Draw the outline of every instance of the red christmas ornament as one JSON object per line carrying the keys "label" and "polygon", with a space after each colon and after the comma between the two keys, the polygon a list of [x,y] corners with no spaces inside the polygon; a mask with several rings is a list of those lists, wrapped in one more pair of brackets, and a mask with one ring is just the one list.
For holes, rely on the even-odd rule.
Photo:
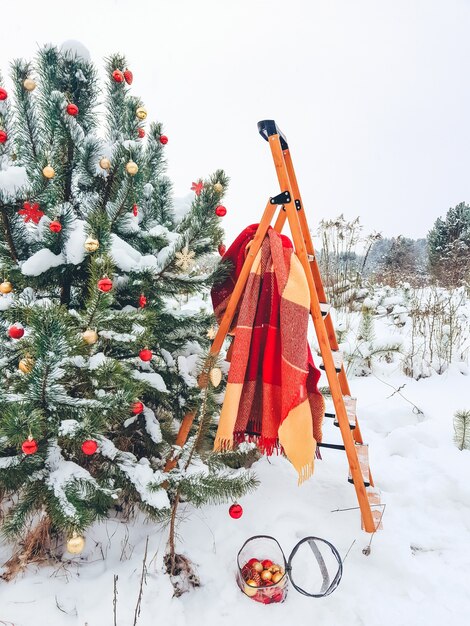
{"label": "red christmas ornament", "polygon": [[98,445],[96,441],[90,439],[83,442],[81,448],[84,454],[87,455],[92,455],[97,451],[98,447]]}
{"label": "red christmas ornament", "polygon": [[32,206],[28,201],[23,204],[23,209],[19,210],[18,213],[19,215],[23,215],[25,223],[32,221],[37,225],[44,214],[44,212],[40,210],[40,207],[38,203],[34,203]]}
{"label": "red christmas ornament", "polygon": [[127,84],[130,85],[132,84],[133,80],[133,75],[131,71],[127,69],[122,73]]}
{"label": "red christmas ornament", "polygon": [[133,214],[135,216],[139,215],[138,214],[138,208],[137,204],[134,204],[132,208]]}
{"label": "red christmas ornament", "polygon": [[22,450],[24,454],[29,455],[33,454],[38,451],[38,446],[36,441],[32,438],[29,438],[23,442],[22,446]]}
{"label": "red christmas ornament", "polygon": [[124,73],[117,69],[113,71],[112,76],[116,83],[122,83],[124,80]]}
{"label": "red christmas ornament", "polygon": [[77,115],[79,111],[78,106],[72,103],[69,103],[66,108],[66,112],[70,115],[72,116],[76,116]]}
{"label": "red christmas ornament", "polygon": [[238,504],[232,504],[229,509],[229,515],[234,519],[239,519],[243,514],[243,508]]}
{"label": "red christmas ornament", "polygon": [[226,252],[226,246],[224,244],[220,244],[218,247],[218,251],[220,255],[220,256],[224,256]]}
{"label": "red christmas ornament", "polygon": [[144,308],[145,307],[147,303],[147,299],[145,295],[143,294],[141,294],[139,298],[139,306],[140,308]]}
{"label": "red christmas ornament", "polygon": [[192,182],[191,190],[195,192],[196,196],[199,196],[201,193],[204,185],[202,181],[198,181],[200,182]]}
{"label": "red christmas ornament", "polygon": [[98,279],[97,285],[99,290],[104,292],[108,292],[112,289],[113,285],[112,281],[107,277],[104,277],[99,280]]}
{"label": "red christmas ornament", "polygon": [[153,355],[151,351],[147,348],[144,349],[143,349],[139,352],[139,356],[141,360],[147,362],[151,360]]}
{"label": "red christmas ornament", "polygon": [[61,231],[62,230],[62,226],[60,222],[57,220],[53,220],[49,225],[49,227],[52,232],[57,233]]}
{"label": "red christmas ornament", "polygon": [[219,217],[223,217],[226,215],[227,211],[227,210],[224,206],[220,205],[218,205],[215,210],[215,214]]}
{"label": "red christmas ornament", "polygon": [[17,324],[13,324],[8,330],[8,333],[11,338],[15,339],[19,339],[23,337],[24,333],[24,329],[21,325]]}
{"label": "red christmas ornament", "polygon": [[139,138],[143,138],[145,135],[145,130],[143,128],[139,127],[137,131],[138,133]]}
{"label": "red christmas ornament", "polygon": [[8,95],[7,91],[3,88],[0,88],[0,101],[3,101],[7,99]]}
{"label": "red christmas ornament", "polygon": [[137,415],[143,412],[144,408],[144,406],[142,402],[141,401],[137,401],[133,403],[132,408],[132,413],[135,415]]}
{"label": "red christmas ornament", "polygon": [[161,135],[159,139],[161,144],[166,145],[168,142],[168,137],[165,135]]}
{"label": "red christmas ornament", "polygon": [[2,130],[0,130],[0,144],[2,144],[6,142],[8,138],[8,136],[6,132]]}
{"label": "red christmas ornament", "polygon": [[274,564],[271,560],[267,559],[261,561],[261,565],[262,564],[264,569],[266,570],[273,566]]}

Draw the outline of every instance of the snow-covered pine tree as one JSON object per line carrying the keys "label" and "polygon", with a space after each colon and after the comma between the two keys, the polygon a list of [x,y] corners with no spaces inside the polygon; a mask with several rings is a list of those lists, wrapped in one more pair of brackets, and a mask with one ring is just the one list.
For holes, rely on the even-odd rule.
{"label": "snow-covered pine tree", "polygon": [[429,232],[427,238],[430,270],[433,275],[445,285],[454,286],[459,286],[470,279],[470,206],[463,202],[456,206],[449,208],[444,219],[438,218]]}
{"label": "snow-covered pine tree", "polygon": [[345,359],[348,364],[348,370],[357,376],[367,376],[371,374],[373,370],[373,361],[382,358],[388,361],[392,360],[393,354],[401,351],[401,343],[398,341],[387,340],[383,341],[378,340],[376,336],[374,318],[372,309],[364,304],[362,308],[360,321],[356,337],[356,341],[351,344],[345,342]]}
{"label": "snow-covered pine tree", "polygon": [[[206,335],[214,319],[200,306],[196,312],[179,307],[180,298],[202,293],[218,277],[218,264],[209,257],[223,240],[218,208],[229,181],[222,170],[196,183],[194,201],[180,220],[172,208],[172,186],[165,172],[165,136],[160,122],[143,129],[147,113],[141,100],[130,92],[132,77],[122,54],[113,55],[106,62],[107,82],[102,95],[95,68],[83,48],[46,46],[32,63],[17,59],[12,65],[13,94],[0,78],[0,332],[0,506],[4,507],[3,533],[13,539],[42,536],[36,529],[42,525],[51,537],[68,538],[70,551],[79,551],[83,532],[93,521],[106,516],[111,508],[128,514],[138,507],[158,521],[170,516],[175,500],[199,505],[237,499],[257,484],[250,473],[242,468],[242,451],[230,468],[221,455],[213,462],[204,441],[217,406],[211,385],[202,396],[195,380],[209,342]],[[175,435],[186,412],[197,413],[188,440],[182,449],[175,448]],[[173,468],[166,465],[170,456],[177,462]]]}

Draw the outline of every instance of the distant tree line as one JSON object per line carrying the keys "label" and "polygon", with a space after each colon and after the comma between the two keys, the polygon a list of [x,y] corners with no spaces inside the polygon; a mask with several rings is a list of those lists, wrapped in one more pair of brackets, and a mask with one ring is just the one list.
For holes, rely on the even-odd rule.
{"label": "distant tree line", "polygon": [[327,290],[339,300],[338,304],[348,300],[352,294],[351,289],[357,288],[364,278],[388,284],[393,286],[404,280],[416,285],[436,282],[442,286],[453,287],[470,283],[470,206],[465,203],[461,203],[449,209],[444,218],[438,218],[426,237],[415,240],[402,235],[386,239],[376,232],[365,236],[358,218],[348,222],[342,215],[333,220],[323,220],[319,225],[320,247],[320,263]]}

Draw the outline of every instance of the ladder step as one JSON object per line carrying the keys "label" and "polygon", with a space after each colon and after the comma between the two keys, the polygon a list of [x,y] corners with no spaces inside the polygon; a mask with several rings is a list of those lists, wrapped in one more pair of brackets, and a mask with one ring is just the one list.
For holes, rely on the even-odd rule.
{"label": "ladder step", "polygon": [[[349,424],[350,430],[354,430],[356,428],[356,424],[354,422],[354,424],[350,422]],[[338,422],[335,417],[334,426],[339,428],[339,422]]]}
{"label": "ladder step", "polygon": [[[336,350],[338,351],[332,351],[332,354],[336,372],[338,373],[341,372],[343,365],[344,360],[342,351]],[[319,366],[321,370],[325,370],[325,367],[323,363]]]}
{"label": "ladder step", "polygon": [[[323,363],[322,363],[319,365],[319,369],[325,371],[325,367]],[[341,372],[341,368],[335,367],[335,369],[336,373],[340,373]]]}
{"label": "ladder step", "polygon": [[[342,397],[344,402],[344,403],[347,414],[350,427],[351,430],[355,429],[356,425],[356,412],[357,398],[354,398],[348,395]],[[336,417],[334,425],[339,427],[339,423]]]}
{"label": "ladder step", "polygon": [[322,317],[326,317],[329,313],[331,309],[331,305],[330,303],[326,303],[320,302],[320,308],[322,316]]}
{"label": "ladder step", "polygon": [[334,413],[329,412],[325,412],[324,416],[327,418],[333,418],[333,420],[336,416],[336,414]]}
{"label": "ladder step", "polygon": [[[377,530],[383,529],[382,520],[383,515],[384,511],[384,506],[381,501],[381,494],[380,490],[375,487],[369,487],[367,490],[367,495],[369,502],[371,506],[372,514],[373,519]],[[361,517],[361,526],[364,530],[364,525],[362,515]]]}
{"label": "ladder step", "polygon": [[[370,486],[370,482],[368,482],[364,481],[364,485],[365,487],[369,487]],[[348,477],[348,481],[350,484],[354,484],[354,483],[353,479]]]}
{"label": "ladder step", "polygon": [[[365,487],[370,487],[369,474],[369,461],[368,444],[362,444],[356,442],[355,445],[357,453],[360,468]],[[350,470],[348,480],[349,483],[354,484],[354,480],[353,479]]]}
{"label": "ladder step", "polygon": [[318,443],[317,443],[318,448],[319,447],[331,449],[341,450],[345,450],[345,446],[341,444]]}

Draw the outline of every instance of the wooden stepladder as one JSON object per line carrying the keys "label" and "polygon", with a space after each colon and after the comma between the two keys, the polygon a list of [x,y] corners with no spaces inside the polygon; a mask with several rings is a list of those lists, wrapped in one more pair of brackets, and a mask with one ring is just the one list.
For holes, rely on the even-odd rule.
{"label": "wooden stepladder", "polygon": [[[339,352],[339,348],[324,289],[288,145],[286,138],[272,119],[258,122],[258,129],[262,137],[269,142],[281,192],[268,201],[228,305],[210,349],[209,361],[215,362],[229,331],[240,299],[242,295],[254,260],[260,248],[278,207],[280,208],[273,228],[280,233],[288,220],[295,251],[305,271],[310,293],[310,310],[329,386],[336,414],[325,414],[335,418],[335,423],[340,429],[343,445],[318,444],[326,448],[340,449],[346,452],[350,473],[350,480],[354,485],[362,517],[363,530],[370,533],[376,531],[380,523],[379,511],[373,511],[371,505],[375,503],[377,495],[368,463],[367,446],[364,445],[355,410],[355,401],[351,396],[349,385]],[[182,424],[182,429],[188,427],[186,416]]]}

